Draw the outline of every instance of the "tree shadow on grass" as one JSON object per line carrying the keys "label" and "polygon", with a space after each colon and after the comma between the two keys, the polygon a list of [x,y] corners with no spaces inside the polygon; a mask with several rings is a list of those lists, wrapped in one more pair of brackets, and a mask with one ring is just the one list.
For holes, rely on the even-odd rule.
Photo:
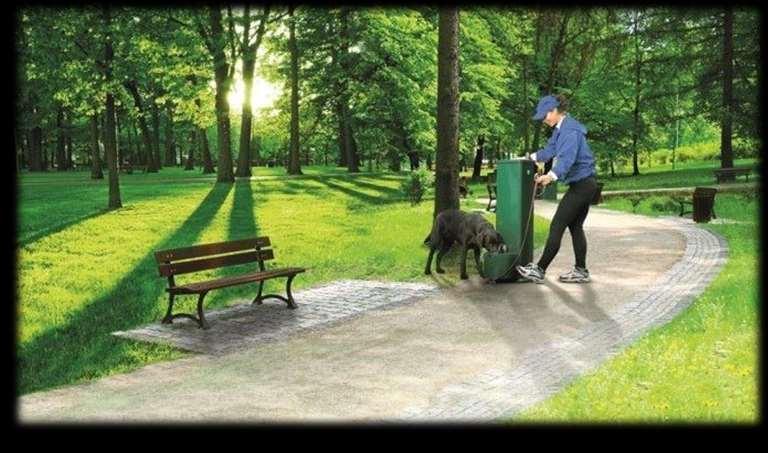
{"label": "tree shadow on grass", "polygon": [[[229,218],[227,241],[239,240],[257,237],[259,232],[254,213],[254,195],[250,180],[244,178],[236,181],[234,191],[234,198]],[[253,283],[220,289],[211,293],[205,303],[206,308],[221,306],[233,298],[248,296],[255,297],[257,293],[258,283]],[[219,269],[217,273],[219,277],[228,277],[258,270],[258,262],[253,262],[244,264],[224,267]]]}
{"label": "tree shadow on grass", "polygon": [[358,204],[351,204],[347,207],[352,210],[358,210],[367,207],[375,207],[378,205],[383,205],[397,203],[403,201],[402,197],[399,192],[390,188],[384,196],[374,196],[342,185],[330,180],[333,178],[324,178],[317,180],[332,189],[345,194],[353,198],[360,203]]}
{"label": "tree shadow on grass", "polygon": [[109,209],[104,208],[102,209],[98,209],[88,214],[72,218],[62,221],[50,226],[50,227],[41,229],[36,232],[27,235],[17,239],[16,247],[23,247],[47,236],[52,235],[77,224],[110,212]]}
{"label": "tree shadow on grass", "polygon": [[402,191],[397,188],[375,184],[370,182],[364,181],[359,178],[354,177],[344,178],[335,177],[331,179],[340,180],[365,188],[377,191],[381,193],[386,194],[387,199],[398,199],[402,200],[404,195]]}
{"label": "tree shadow on grass", "polygon": [[166,280],[159,278],[153,251],[193,245],[219,210],[231,189],[232,184],[216,184],[202,202],[175,232],[153,248],[133,270],[120,279],[110,292],[90,302],[78,311],[71,313],[64,324],[48,329],[25,344],[18,345],[18,393],[22,394],[104,375],[114,370],[144,364],[147,356],[158,357],[171,351],[167,346],[141,344],[112,336],[112,331],[129,329],[148,322],[158,321],[164,310]]}
{"label": "tree shadow on grass", "polygon": [[[104,207],[107,193],[106,188],[102,186],[85,188],[59,187],[54,190],[49,188],[37,188],[34,196],[27,195],[19,198],[20,205],[17,212],[23,217],[25,226],[19,225],[17,247],[24,247],[34,242],[111,211]],[[176,191],[182,192],[178,186],[158,184],[150,190],[129,186],[122,188],[123,194],[124,209],[142,201],[171,195]],[[36,209],[31,212],[23,213],[21,204],[30,206],[41,205],[44,209]]]}

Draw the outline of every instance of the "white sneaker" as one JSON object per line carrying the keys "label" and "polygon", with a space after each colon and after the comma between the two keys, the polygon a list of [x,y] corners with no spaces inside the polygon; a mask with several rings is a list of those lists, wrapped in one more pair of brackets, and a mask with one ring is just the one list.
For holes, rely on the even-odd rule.
{"label": "white sneaker", "polygon": [[544,282],[544,272],[539,266],[532,262],[524,266],[516,265],[516,269],[523,278],[536,283],[541,284]]}
{"label": "white sneaker", "polygon": [[559,276],[559,281],[567,283],[585,283],[590,282],[590,275],[587,269],[575,266],[572,270],[566,273]]}

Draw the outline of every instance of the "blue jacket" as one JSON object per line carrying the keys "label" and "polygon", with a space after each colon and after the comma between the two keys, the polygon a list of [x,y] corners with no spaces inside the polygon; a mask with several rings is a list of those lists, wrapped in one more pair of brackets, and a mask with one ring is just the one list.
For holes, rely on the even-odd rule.
{"label": "blue jacket", "polygon": [[560,129],[556,128],[549,141],[544,148],[535,153],[535,160],[543,163],[555,157],[555,162],[551,171],[557,176],[557,180],[567,184],[572,184],[590,176],[596,176],[595,161],[591,150],[586,140],[587,128],[576,120],[566,115],[561,124]]}

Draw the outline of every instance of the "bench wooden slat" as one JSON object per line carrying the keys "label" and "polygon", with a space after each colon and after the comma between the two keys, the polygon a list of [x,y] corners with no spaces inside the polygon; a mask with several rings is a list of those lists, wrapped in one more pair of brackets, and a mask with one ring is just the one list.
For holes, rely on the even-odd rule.
{"label": "bench wooden slat", "polygon": [[750,173],[752,172],[752,168],[742,167],[736,167],[734,168],[725,168],[715,169],[714,171],[715,173],[724,174],[733,174]]}
{"label": "bench wooden slat", "polygon": [[174,249],[168,249],[155,252],[155,257],[158,264],[187,259],[233,252],[270,246],[270,242],[269,237],[263,237],[251,238],[240,240],[206,244]]}
{"label": "bench wooden slat", "polygon": [[252,282],[257,282],[277,277],[293,275],[307,271],[303,268],[284,268],[265,271],[258,271],[242,275],[222,278],[173,287],[166,289],[170,292],[181,294],[190,294],[242,284]]}
{"label": "bench wooden slat", "polygon": [[170,263],[161,263],[158,267],[161,276],[165,277],[216,268],[233,265],[242,264],[263,260],[270,260],[274,258],[273,252],[270,248],[266,250],[245,252],[210,258]]}

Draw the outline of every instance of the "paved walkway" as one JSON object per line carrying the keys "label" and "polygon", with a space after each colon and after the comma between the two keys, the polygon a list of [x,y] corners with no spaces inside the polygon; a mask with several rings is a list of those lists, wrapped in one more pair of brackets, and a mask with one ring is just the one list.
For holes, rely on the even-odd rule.
{"label": "paved walkway", "polygon": [[[27,395],[19,399],[20,421],[206,421],[302,422],[331,421],[393,422],[412,421],[497,421],[551,396],[574,378],[595,367],[654,326],[666,323],[686,307],[718,273],[728,254],[724,240],[691,223],[674,219],[657,219],[593,208],[584,226],[589,240],[588,264],[594,281],[586,286],[558,283],[556,276],[572,267],[571,239],[566,231],[560,252],[548,270],[547,283],[483,284],[469,265],[471,279],[453,288],[444,288],[442,277],[436,276],[432,285],[409,284],[409,294],[395,303],[381,302],[386,294],[402,292],[403,286],[351,281],[338,283],[348,290],[335,293],[325,285],[325,298],[312,293],[312,289],[295,293],[300,309],[292,311],[266,304],[249,310],[314,313],[288,327],[282,326],[274,339],[242,348],[146,366],[131,373],[109,377],[86,384]],[[557,205],[546,201],[536,201],[536,214],[551,218]],[[253,332],[262,332],[275,318],[264,316],[265,327],[253,316]],[[332,311],[343,312],[332,322],[317,321],[324,315],[333,319]],[[312,309],[320,299],[326,303]]]}

